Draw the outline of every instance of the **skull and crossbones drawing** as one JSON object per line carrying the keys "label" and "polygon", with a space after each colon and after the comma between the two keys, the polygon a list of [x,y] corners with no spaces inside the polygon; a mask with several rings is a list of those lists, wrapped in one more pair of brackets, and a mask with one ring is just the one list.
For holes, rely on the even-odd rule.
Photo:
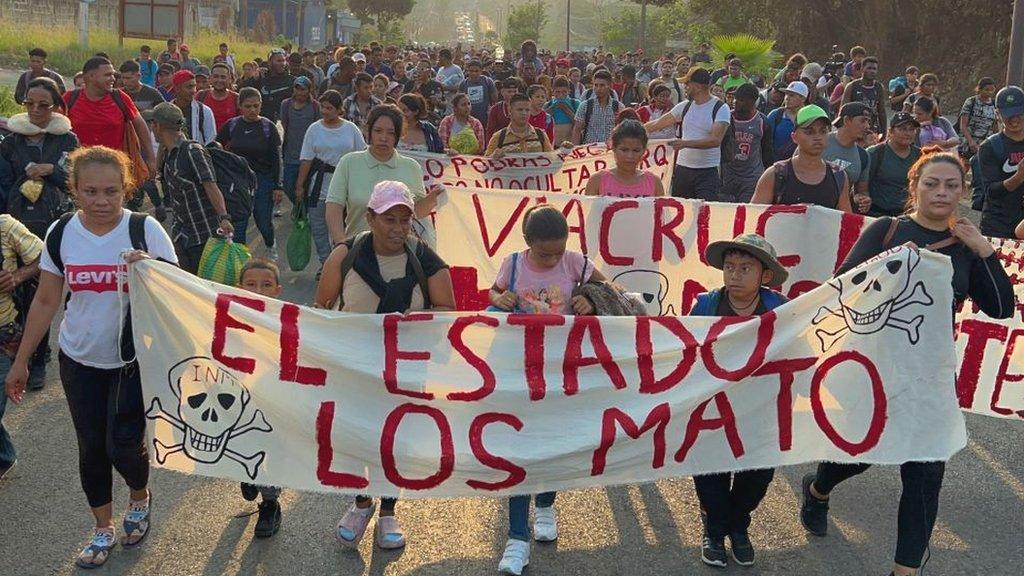
{"label": "skull and crossbones drawing", "polygon": [[241,454],[228,446],[232,439],[253,431],[269,432],[273,430],[260,409],[253,411],[248,421],[240,425],[250,400],[250,394],[235,375],[207,357],[197,356],[178,362],[168,373],[169,384],[178,401],[177,416],[164,410],[158,397],[153,399],[146,415],[149,419],[165,421],[182,433],[182,441],[177,444],[166,444],[154,437],[154,446],[157,462],[163,464],[169,456],[181,452],[193,461],[209,464],[215,463],[226,457],[242,465],[250,479],[255,479],[266,454],[263,450],[251,455]]}
{"label": "skull and crossbones drawing", "polygon": [[920,337],[920,327],[925,317],[920,314],[909,319],[895,315],[911,305],[931,306],[934,302],[922,282],[913,280],[913,272],[920,260],[920,256],[916,251],[904,248],[896,252],[884,261],[884,265],[857,271],[832,280],[827,283],[838,291],[838,309],[821,307],[811,323],[816,326],[830,319],[841,319],[844,324],[831,331],[821,327],[814,331],[821,344],[821,352],[826,352],[848,333],[863,335],[876,333],[887,327],[899,329],[906,333],[911,344],[916,345]]}

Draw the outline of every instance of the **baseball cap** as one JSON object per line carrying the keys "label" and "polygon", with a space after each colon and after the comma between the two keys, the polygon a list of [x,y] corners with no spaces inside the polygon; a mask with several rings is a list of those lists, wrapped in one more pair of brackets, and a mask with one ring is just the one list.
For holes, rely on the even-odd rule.
{"label": "baseball cap", "polygon": [[819,119],[825,119],[826,125],[829,119],[828,115],[821,107],[811,104],[813,105],[806,105],[799,110],[797,116],[797,126],[801,128],[808,126]]}
{"label": "baseball cap", "polygon": [[157,105],[153,110],[153,121],[158,125],[171,128],[181,128],[184,123],[184,117],[182,112],[178,106],[171,102],[164,102]]}
{"label": "baseball cap", "polygon": [[806,99],[809,95],[809,90],[807,86],[804,82],[800,81],[792,81],[783,91],[783,92],[795,94],[801,96]]}
{"label": "baseball cap", "polygon": [[555,61],[556,68],[557,67],[570,67],[570,63],[571,64],[569,60],[565,58],[560,58]]}
{"label": "baseball cap", "polygon": [[179,47],[179,51],[190,51],[190,49],[188,45],[186,44],[180,44]]}
{"label": "baseball cap", "polygon": [[1017,86],[1010,85],[1003,88],[997,93],[996,100],[996,106],[1001,116],[1005,119],[1024,114],[1024,90]]}
{"label": "baseball cap", "polygon": [[801,78],[806,78],[816,84],[823,75],[823,68],[821,64],[814,62],[812,62],[805,65],[801,72]]}
{"label": "baseball cap", "polygon": [[191,80],[195,80],[195,74],[188,70],[178,70],[172,77],[172,86],[175,90],[181,85]]}
{"label": "baseball cap", "polygon": [[164,63],[159,66],[158,70],[158,74],[173,74],[175,71],[174,67],[168,63]]}
{"label": "baseball cap", "polygon": [[195,77],[210,77],[210,68],[204,65],[202,65],[195,68],[194,73]]}
{"label": "baseball cap", "polygon": [[414,212],[414,206],[411,193],[407,185],[401,182],[389,180],[385,180],[374,185],[370,198],[367,205],[370,210],[377,214],[381,214],[396,206],[405,206]]}
{"label": "baseball cap", "polygon": [[890,128],[895,128],[901,125],[910,123],[916,126],[914,127],[920,127],[920,124],[911,113],[901,111],[894,114],[889,123]]}
{"label": "baseball cap", "polygon": [[366,57],[363,53],[359,52],[353,54],[352,59],[356,62],[364,62],[364,64],[367,60]]}
{"label": "baseball cap", "polygon": [[307,89],[311,89],[311,83],[309,78],[305,76],[296,76],[293,82],[293,86],[299,86]]}
{"label": "baseball cap", "polygon": [[703,68],[698,67],[690,70],[685,79],[685,83],[689,83],[691,82],[704,85],[711,85],[711,79],[710,72]]}
{"label": "baseball cap", "polygon": [[848,102],[842,106],[837,117],[833,123],[834,126],[839,127],[843,126],[843,119],[847,117],[857,117],[864,116],[873,117],[874,113],[871,108],[862,102]]}

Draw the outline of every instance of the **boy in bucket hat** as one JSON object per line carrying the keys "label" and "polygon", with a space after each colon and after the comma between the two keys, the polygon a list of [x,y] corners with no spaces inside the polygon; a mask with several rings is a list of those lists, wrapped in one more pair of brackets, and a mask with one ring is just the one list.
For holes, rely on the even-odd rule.
{"label": "boy in bucket hat", "polygon": [[[766,286],[779,286],[788,278],[788,273],[778,261],[774,247],[758,234],[744,234],[731,240],[711,243],[705,251],[706,262],[723,271],[723,287],[700,295],[690,315],[697,316],[750,316],[763,314],[787,302],[786,297]],[[701,518],[704,530],[701,558],[706,565],[725,568],[728,562],[724,538],[729,537],[733,559],[740,565],[747,566],[754,564],[755,552],[748,535],[752,513],[763,499],[774,476],[774,468],[695,476],[694,484],[701,507]]]}

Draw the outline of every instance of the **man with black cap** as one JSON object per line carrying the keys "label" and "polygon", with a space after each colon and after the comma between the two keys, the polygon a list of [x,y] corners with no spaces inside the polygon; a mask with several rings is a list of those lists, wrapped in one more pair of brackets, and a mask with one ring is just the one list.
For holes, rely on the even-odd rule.
{"label": "man with black cap", "polygon": [[908,172],[920,157],[922,151],[915,143],[920,125],[911,113],[903,112],[895,113],[889,123],[889,132],[885,142],[869,147],[867,151],[870,161],[869,193],[871,204],[868,215],[873,217],[884,216],[896,217],[905,213],[908,196]]}
{"label": "man with black cap", "polygon": [[622,82],[613,86],[619,97],[619,101],[630,107],[638,106],[646,100],[646,94],[642,87],[637,81],[636,76],[637,72],[635,67],[631,64],[627,64],[620,69],[619,74]]}
{"label": "man with black cap", "polygon": [[154,134],[158,142],[168,151],[161,169],[164,196],[171,204],[174,216],[171,229],[171,234],[181,268],[194,274],[198,271],[199,262],[207,240],[216,234],[231,238],[233,227],[207,151],[203,146],[186,138],[183,129],[185,119],[180,108],[173,103],[161,103],[153,109]]}
{"label": "man with black cap", "polygon": [[717,202],[721,185],[719,170],[721,162],[721,144],[731,120],[730,108],[723,102],[710,94],[711,77],[709,72],[702,68],[692,68],[685,81],[687,98],[672,108],[671,112],[644,125],[649,134],[681,122],[678,138],[669,142],[678,153],[672,180],[672,196],[703,199]]}
{"label": "man with black cap", "polygon": [[866,150],[857,143],[872,130],[873,111],[862,102],[851,102],[842,106],[838,117],[833,124],[838,130],[830,133],[822,158],[836,169],[845,172],[848,184],[853,188],[846,193],[852,193],[853,205],[857,213],[866,214],[871,204],[871,198],[868,194],[870,167],[870,160]]}
{"label": "man with black cap", "polygon": [[996,95],[996,107],[1003,127],[1001,132],[990,137],[980,146],[976,159],[976,169],[972,169],[972,176],[975,180],[975,200],[981,192],[984,196],[980,229],[983,235],[1004,238],[1014,238],[1014,228],[1024,219],[1024,170],[1020,169],[1024,156],[1024,90],[1017,86],[1008,86],[1001,89]]}

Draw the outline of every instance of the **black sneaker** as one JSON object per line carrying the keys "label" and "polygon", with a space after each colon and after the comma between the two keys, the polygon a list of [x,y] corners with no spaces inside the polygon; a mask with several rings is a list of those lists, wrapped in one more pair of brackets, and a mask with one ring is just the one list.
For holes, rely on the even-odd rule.
{"label": "black sneaker", "polygon": [[241,493],[243,497],[246,501],[254,501],[259,494],[258,486],[244,482],[240,484]]}
{"label": "black sneaker", "polygon": [[755,551],[747,533],[734,533],[729,536],[732,555],[737,564],[744,566],[750,566],[754,564],[755,556]]}
{"label": "black sneaker", "polygon": [[709,566],[724,568],[727,567],[727,554],[724,543],[724,538],[716,538],[709,536],[705,536],[703,540],[701,558],[704,563]]}
{"label": "black sneaker", "polygon": [[259,509],[258,518],[254,529],[254,533],[257,538],[267,538],[272,536],[277,533],[280,527],[282,518],[280,506],[277,500],[264,500],[259,505]]}
{"label": "black sneaker", "polygon": [[29,376],[26,386],[26,391],[38,391],[43,389],[46,381],[46,364],[38,363],[30,365]]}
{"label": "black sneaker", "polygon": [[822,537],[827,536],[829,502],[826,500],[820,500],[812,495],[810,491],[810,487],[816,475],[811,473],[804,476],[802,480],[802,504],[800,512],[800,516],[801,522],[807,531],[816,536]]}
{"label": "black sneaker", "polygon": [[3,480],[10,471],[15,467],[17,463],[17,458],[14,461],[6,465],[0,465],[0,480]]}

